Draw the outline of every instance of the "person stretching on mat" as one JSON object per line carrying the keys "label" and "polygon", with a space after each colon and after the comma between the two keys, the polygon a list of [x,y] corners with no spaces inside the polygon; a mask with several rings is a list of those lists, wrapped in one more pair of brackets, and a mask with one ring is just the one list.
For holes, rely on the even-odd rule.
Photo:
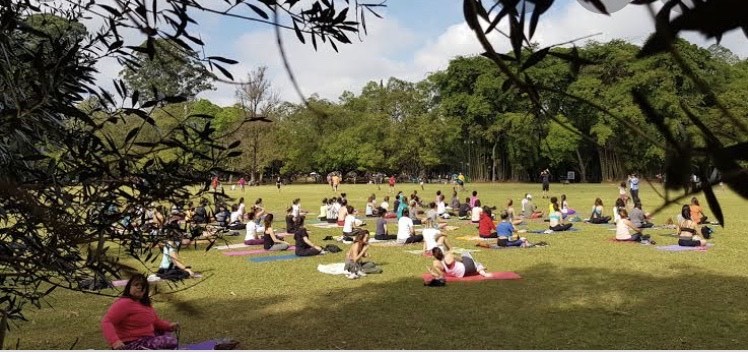
{"label": "person stretching on mat", "polygon": [[[618,241],[638,241],[644,244],[657,244],[652,240],[651,240],[649,235],[642,235],[641,232],[642,231],[641,227],[635,225],[629,218],[628,212],[624,209],[621,209],[619,212],[620,218],[616,224],[616,232],[615,239]],[[630,230],[632,230],[636,233],[632,234],[631,235]],[[638,200],[635,204],[640,203]]]}
{"label": "person stretching on mat", "polygon": [[424,254],[430,253],[430,249],[431,250],[436,247],[441,248],[444,252],[452,249],[447,240],[447,235],[441,232],[437,223],[432,219],[427,219],[424,224],[424,229],[422,233],[424,241],[424,249],[423,247]]}
{"label": "person stretching on mat", "polygon": [[484,277],[493,277],[491,273],[486,272],[486,268],[480,263],[476,262],[470,254],[466,252],[462,254],[461,259],[457,260],[451,251],[445,253],[438,247],[431,249],[434,260],[431,267],[427,267],[428,272],[436,279],[443,279],[448,276],[458,278],[480,275]]}
{"label": "person stretching on mat", "polygon": [[265,226],[263,237],[263,247],[265,250],[276,251],[281,251],[289,249],[289,244],[277,238],[272,227],[273,218],[273,214],[268,213],[265,217],[264,222],[264,228]]}
{"label": "person stretching on mat", "polygon": [[295,232],[294,235],[295,243],[296,241],[295,255],[300,257],[320,255],[321,254],[325,254],[323,248],[312,243],[310,239],[306,228],[302,227]]}
{"label": "person stretching on mat", "polygon": [[567,231],[572,227],[573,223],[564,223],[563,224],[564,220],[557,201],[552,204],[552,209],[549,215],[549,229],[556,231]]}
{"label": "person stretching on mat", "polygon": [[702,231],[698,228],[698,224],[693,221],[691,215],[691,207],[688,205],[683,205],[681,215],[684,219],[677,225],[678,244],[679,246],[688,247],[694,247],[705,246],[707,243],[703,236]]}
{"label": "person stretching on mat", "polygon": [[160,319],[152,306],[149,294],[149,285],[144,275],[139,274],[131,277],[124,288],[123,295],[113,303],[101,321],[101,328],[104,337],[112,349],[119,350],[139,350],[176,349],[178,345],[178,340],[172,332],[176,331],[179,327],[178,323],[171,322]]}
{"label": "person stretching on mat", "polygon": [[474,201],[474,207],[472,207],[471,214],[471,223],[475,224],[479,224],[480,222],[481,215],[483,214],[483,209],[481,203],[482,202],[478,199]]}
{"label": "person stretching on mat", "polygon": [[695,197],[691,198],[690,212],[692,220],[698,224],[703,224],[708,223],[707,218],[707,217],[703,215],[703,211],[701,207],[697,198]]}
{"label": "person stretching on mat", "polygon": [[369,247],[368,241],[369,239],[369,230],[359,230],[355,237],[355,241],[349,250],[346,255],[344,270],[349,273],[348,278],[355,279],[367,274],[380,273],[383,271],[374,262],[362,260],[369,257],[368,251]]}

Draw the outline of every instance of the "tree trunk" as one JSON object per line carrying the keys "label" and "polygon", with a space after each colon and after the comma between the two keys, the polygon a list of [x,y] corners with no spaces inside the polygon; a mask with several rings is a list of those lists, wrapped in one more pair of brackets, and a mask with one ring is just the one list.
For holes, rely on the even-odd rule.
{"label": "tree trunk", "polygon": [[6,311],[2,311],[2,317],[0,320],[0,350],[4,349],[4,340],[6,335],[8,318],[7,309]]}
{"label": "tree trunk", "polygon": [[492,163],[491,180],[492,182],[496,182],[497,178],[497,152],[496,152],[498,144],[498,140],[496,140],[492,148]]}
{"label": "tree trunk", "polygon": [[576,150],[576,154],[580,171],[580,175],[579,182],[583,183],[587,183],[586,174],[586,165],[585,161],[582,157],[578,148]]}

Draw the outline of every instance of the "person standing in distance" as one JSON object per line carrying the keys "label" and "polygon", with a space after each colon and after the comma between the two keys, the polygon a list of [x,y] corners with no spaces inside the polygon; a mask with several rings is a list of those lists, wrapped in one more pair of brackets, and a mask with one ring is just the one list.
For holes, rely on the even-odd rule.
{"label": "person standing in distance", "polygon": [[547,194],[549,190],[549,184],[550,172],[547,168],[540,173],[540,174],[542,182],[542,197],[543,199],[548,198]]}
{"label": "person standing in distance", "polygon": [[638,191],[639,193],[639,180],[636,173],[629,175],[628,178],[629,188],[632,199],[634,203],[635,204],[640,201],[639,198]]}

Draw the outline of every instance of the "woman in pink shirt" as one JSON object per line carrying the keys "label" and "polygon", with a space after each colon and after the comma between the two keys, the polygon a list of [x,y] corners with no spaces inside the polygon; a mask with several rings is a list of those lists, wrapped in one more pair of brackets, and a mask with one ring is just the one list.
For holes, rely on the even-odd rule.
{"label": "woman in pink shirt", "polygon": [[115,301],[102,319],[101,326],[103,334],[106,340],[113,349],[134,350],[176,349],[178,344],[177,338],[172,332],[178,328],[178,324],[159,319],[151,304],[149,296],[149,285],[144,275],[135,275],[127,283],[122,296]]}

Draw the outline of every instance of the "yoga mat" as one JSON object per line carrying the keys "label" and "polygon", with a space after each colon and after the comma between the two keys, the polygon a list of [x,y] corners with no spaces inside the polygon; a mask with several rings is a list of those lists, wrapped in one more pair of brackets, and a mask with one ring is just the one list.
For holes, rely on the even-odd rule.
{"label": "yoga mat", "polygon": [[251,258],[247,259],[251,262],[265,262],[283,260],[287,260],[291,259],[300,258],[294,254],[285,254],[281,255],[275,255],[259,257]]}
{"label": "yoga mat", "polygon": [[[110,283],[115,287],[123,287],[127,285],[128,280],[115,280]],[[147,282],[151,283],[160,282],[165,280],[158,278],[160,279],[154,279],[156,280],[151,279]],[[192,278],[201,278],[203,274],[197,273],[196,272]]]}
{"label": "yoga mat", "polygon": [[608,239],[608,241],[616,243],[641,243],[637,241],[625,240],[618,240],[614,237],[612,237]]}
{"label": "yoga mat", "polygon": [[[269,250],[261,249],[250,249],[252,250],[230,251],[221,253],[225,256],[243,256],[268,253],[272,252]],[[291,251],[295,250],[295,246],[290,246],[287,250]]]}
{"label": "yoga mat", "polygon": [[447,231],[451,231],[459,229],[461,227],[453,226],[448,226],[450,225],[443,227],[442,229]]}
{"label": "yoga mat", "polygon": [[546,233],[546,231],[551,231],[550,229],[540,230],[528,230],[527,233],[542,234],[548,234],[564,232],[577,231],[578,231],[578,229],[573,227],[565,231],[554,231]]}
{"label": "yoga mat", "polygon": [[458,240],[473,241],[477,241],[475,240],[482,241],[496,241],[497,238],[482,238],[479,236],[463,236],[459,237],[454,238]]}
{"label": "yoga mat", "polygon": [[309,224],[309,226],[326,229],[338,228],[342,228],[342,226],[338,226],[337,224],[323,223],[318,223],[314,224]]}
{"label": "yoga mat", "polygon": [[349,273],[344,270],[345,264],[346,263],[334,263],[330,264],[318,264],[317,269],[319,272],[332,275],[344,275]]}
{"label": "yoga mat", "polygon": [[193,344],[187,344],[180,346],[179,350],[214,350],[216,345],[218,344],[218,341],[214,340],[207,340],[209,341],[204,341],[199,343]]}
{"label": "yoga mat", "polygon": [[710,248],[714,246],[712,245],[715,245],[710,243],[703,247],[685,247],[677,245],[656,246],[655,248],[661,251],[679,252],[682,251],[706,251]]}
{"label": "yoga mat", "polygon": [[[473,252],[480,252],[480,250],[472,249],[468,249],[456,247],[449,250],[454,253]],[[423,250],[405,250],[406,253],[408,253],[416,255],[420,255],[428,257],[429,257],[433,256],[429,253],[426,253],[425,254]]]}
{"label": "yoga mat", "polygon": [[395,240],[386,240],[384,241],[379,241],[375,243],[369,244],[372,245],[376,246],[389,247],[403,246],[406,244],[399,243]]}
{"label": "yoga mat", "polygon": [[[449,277],[449,276],[444,279],[448,282],[473,282],[478,281],[501,280],[512,280],[521,279],[521,276],[516,273],[503,271],[505,272],[492,272],[492,277],[484,277],[480,275],[465,277],[461,278]],[[427,282],[434,278],[430,273],[423,273],[422,276],[423,281]]]}
{"label": "yoga mat", "polygon": [[243,248],[250,247],[250,245],[246,245],[243,243],[235,243],[237,244],[224,245],[214,246],[213,249],[220,250],[235,249],[239,248]]}

